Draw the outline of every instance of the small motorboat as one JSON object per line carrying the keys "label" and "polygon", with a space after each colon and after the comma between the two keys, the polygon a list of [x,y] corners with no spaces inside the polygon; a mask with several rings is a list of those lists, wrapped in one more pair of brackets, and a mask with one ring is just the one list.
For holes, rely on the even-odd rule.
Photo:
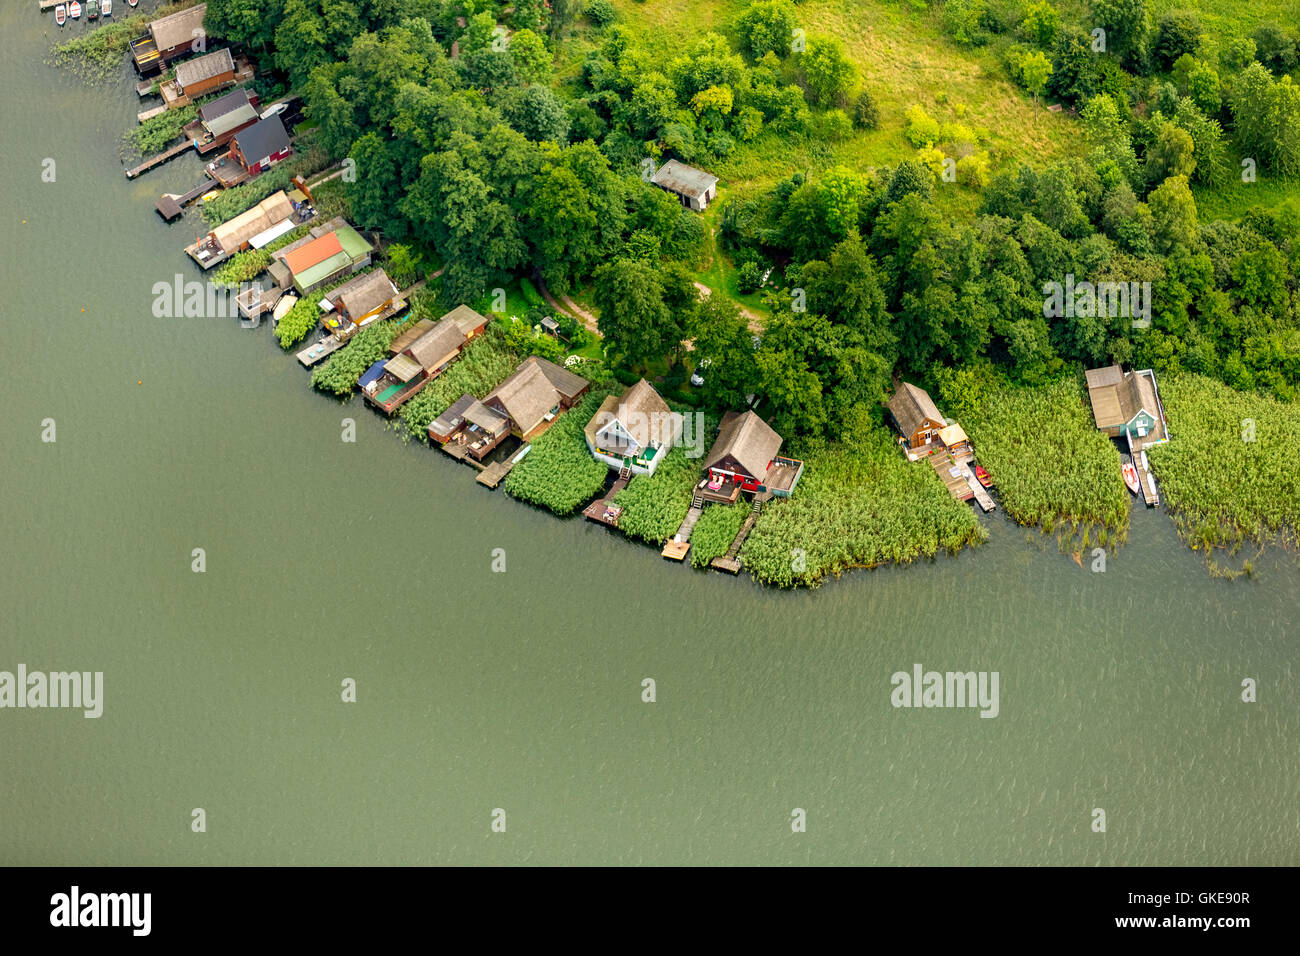
{"label": "small motorboat", "polygon": [[77,0],[72,0],[69,7],[69,15],[71,19],[76,20],[80,18],[82,10],[80,2]]}
{"label": "small motorboat", "polygon": [[59,3],[55,9],[55,21],[57,25],[61,27],[65,24],[67,17],[67,8],[65,3]]}
{"label": "small motorboat", "polygon": [[1138,494],[1140,490],[1140,484],[1137,470],[1132,463],[1126,462],[1122,466],[1123,477],[1125,484],[1133,494]]}
{"label": "small motorboat", "polygon": [[112,12],[112,0],[101,0],[101,12],[103,16],[109,16]]}
{"label": "small motorboat", "polygon": [[87,18],[90,20],[97,19],[100,14],[99,0],[87,0],[86,7]]}
{"label": "small motorboat", "polygon": [[273,321],[277,324],[291,310],[298,300],[297,296],[291,294],[283,296],[276,306],[273,312]]}
{"label": "small motorboat", "polygon": [[138,0],[128,0],[128,3],[131,8],[135,8],[137,6]]}
{"label": "small motorboat", "polygon": [[976,465],[975,468],[975,476],[982,486],[986,488],[992,488],[992,483],[991,478],[982,466]]}

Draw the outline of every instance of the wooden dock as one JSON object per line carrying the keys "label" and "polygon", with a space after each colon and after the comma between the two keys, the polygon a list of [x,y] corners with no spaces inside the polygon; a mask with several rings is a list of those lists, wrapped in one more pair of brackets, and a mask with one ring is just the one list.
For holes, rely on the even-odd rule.
{"label": "wooden dock", "polygon": [[159,106],[146,110],[142,111],[137,114],[137,123],[142,124],[148,120],[167,112],[167,106]]}
{"label": "wooden dock", "polygon": [[[530,445],[524,445],[516,454],[505,460],[495,462],[483,467],[481,472],[476,476],[476,481],[485,486],[494,489],[503,481],[517,463],[527,454],[531,447]],[[466,461],[473,463],[472,459],[466,457]]]}
{"label": "wooden dock", "polygon": [[[214,180],[205,178],[202,182],[184,194],[163,194],[156,203],[156,210],[165,222],[170,222],[182,215],[185,207],[199,197],[216,188],[218,184]],[[216,265],[216,260],[200,264],[206,269]]]}
{"label": "wooden dock", "polygon": [[311,367],[343,347],[346,343],[331,335],[321,339],[298,352],[296,356],[299,362],[305,367]]}
{"label": "wooden dock", "polygon": [[970,470],[968,466],[962,466],[963,476],[976,502],[983,511],[987,513],[995,510],[995,504],[992,498]]}
{"label": "wooden dock", "polygon": [[174,158],[184,152],[193,148],[195,144],[192,140],[185,140],[127,170],[125,175],[129,179],[133,179],[146,172]]}
{"label": "wooden dock", "polygon": [[1156,482],[1145,453],[1145,447],[1139,442],[1135,443],[1130,435],[1127,440],[1129,452],[1126,457],[1134,466],[1138,474],[1141,494],[1147,507],[1156,507],[1159,503],[1159,496]]}
{"label": "wooden dock", "polygon": [[664,558],[679,561],[684,560],[690,549],[690,537],[704,507],[704,500],[698,487],[694,494],[691,505],[679,528],[671,540],[666,543],[661,553]]}

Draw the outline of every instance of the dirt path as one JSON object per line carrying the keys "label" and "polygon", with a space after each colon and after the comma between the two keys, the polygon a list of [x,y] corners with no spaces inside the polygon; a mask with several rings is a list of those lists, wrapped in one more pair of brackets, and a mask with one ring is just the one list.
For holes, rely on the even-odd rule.
{"label": "dirt path", "polygon": [[596,316],[576,303],[573,299],[566,295],[562,295],[557,298],[548,288],[540,276],[534,276],[533,280],[542,296],[552,308],[567,312],[579,318],[587,329],[597,336],[601,336],[598,326]]}
{"label": "dirt path", "polygon": [[[732,301],[739,311],[747,319],[751,332],[762,333],[764,326],[762,316],[743,305]],[[696,280],[693,284],[703,297],[708,298],[712,293],[711,288]]]}

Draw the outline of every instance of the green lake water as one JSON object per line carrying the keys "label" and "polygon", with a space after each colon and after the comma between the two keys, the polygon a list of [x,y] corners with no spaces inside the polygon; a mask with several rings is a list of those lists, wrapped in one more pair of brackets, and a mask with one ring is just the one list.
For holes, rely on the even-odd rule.
{"label": "green lake water", "polygon": [[[987,547],[915,566],[854,573],[813,593],[764,590],[743,577],[696,573],[581,519],[561,521],[474,484],[472,471],[422,446],[403,444],[370,409],[314,394],[303,369],[275,345],[269,327],[242,331],[234,320],[154,318],[153,283],[200,276],[181,249],[203,230],[193,213],[169,227],[151,209],[161,190],[182,191],[198,180],[200,161],[188,156],[130,183],[123,178],[117,144],[139,108],[129,76],[92,88],[42,63],[57,27],[30,2],[0,5],[0,34],[11,42],[0,64],[0,289],[4,289],[0,482],[0,669],[103,671],[104,716],[91,720],[72,710],[0,710],[0,862],[33,864],[558,863],[1294,864],[1300,861],[1300,700],[1296,688],[1300,575],[1294,555],[1266,551],[1254,580],[1214,581],[1162,512],[1137,510],[1128,543],[1096,574],[994,514]],[[1001,714],[892,708],[890,676],[918,663],[927,669],[999,672]],[[1259,681],[1258,703],[1240,702],[1245,677]],[[356,418],[356,444],[340,441],[341,418]],[[807,811],[807,833],[791,833],[792,809]],[[191,549],[206,549],[207,572],[191,572]],[[357,680],[357,703],[340,701],[343,679]],[[194,807],[207,811],[207,833],[190,831]],[[1107,811],[1107,833],[1090,831],[1095,807]],[[41,442],[43,419],[56,420],[57,442]],[[645,677],[657,681],[657,702],[640,700]],[[491,832],[493,809],[506,810],[506,833]],[[491,572],[494,548],[505,549],[507,572]],[[44,159],[55,160],[56,182],[41,181]]]}

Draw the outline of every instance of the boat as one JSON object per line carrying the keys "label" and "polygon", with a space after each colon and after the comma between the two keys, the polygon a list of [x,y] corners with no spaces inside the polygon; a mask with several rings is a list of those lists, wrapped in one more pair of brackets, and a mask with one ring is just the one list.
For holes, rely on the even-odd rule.
{"label": "boat", "polygon": [[1125,484],[1134,495],[1140,493],[1140,484],[1137,469],[1130,462],[1125,462],[1122,466],[1122,471]]}
{"label": "boat", "polygon": [[131,8],[135,8],[137,6],[138,0],[128,0],[128,3]]}
{"label": "boat", "polygon": [[112,0],[101,0],[101,12],[103,16],[107,16],[111,15],[112,9]]}
{"label": "boat", "polygon": [[87,18],[91,20],[99,18],[100,11],[99,0],[87,0],[86,7]]}
{"label": "boat", "polygon": [[71,19],[76,20],[80,18],[82,10],[80,2],[77,0],[72,0],[72,1],[69,7],[69,15]]}
{"label": "boat", "polygon": [[67,17],[67,11],[66,4],[60,2],[55,9],[55,20],[57,25],[61,27],[65,24]]}
{"label": "boat", "polygon": [[992,488],[992,483],[991,478],[982,466],[976,465],[975,468],[975,476],[982,486],[986,488]]}
{"label": "boat", "polygon": [[298,301],[298,297],[291,294],[287,294],[280,299],[275,308],[273,314],[273,322],[277,324],[293,307]]}

